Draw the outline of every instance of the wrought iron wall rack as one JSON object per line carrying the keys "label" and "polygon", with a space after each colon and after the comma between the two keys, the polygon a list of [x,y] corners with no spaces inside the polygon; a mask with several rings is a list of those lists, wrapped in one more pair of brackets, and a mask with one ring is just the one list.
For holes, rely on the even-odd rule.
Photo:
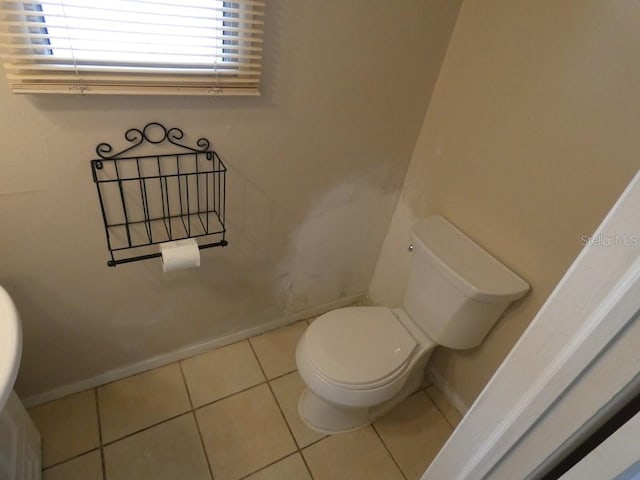
{"label": "wrought iron wall rack", "polygon": [[[179,128],[168,128],[158,122],[150,122],[143,129],[131,128],[124,135],[130,146],[114,154],[113,147],[107,143],[101,143],[96,147],[97,159],[91,160],[93,179],[96,184],[110,258],[107,264],[112,266],[161,256],[156,245],[173,240],[200,237],[200,249],[227,245],[225,222],[226,167],[216,152],[210,149],[210,141],[205,138],[199,138],[194,147],[181,143],[185,133]],[[166,144],[177,152],[152,153],[160,144]],[[131,156],[136,149],[141,155]]]}

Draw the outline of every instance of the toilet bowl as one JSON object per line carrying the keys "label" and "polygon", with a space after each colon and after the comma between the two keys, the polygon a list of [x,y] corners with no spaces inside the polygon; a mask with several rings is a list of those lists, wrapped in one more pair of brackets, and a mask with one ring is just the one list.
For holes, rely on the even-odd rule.
{"label": "toilet bowl", "polygon": [[492,326],[511,302],[525,294],[529,288],[528,284],[508,269],[441,216],[427,218],[414,226],[411,237],[413,248],[410,275],[402,307],[345,307],[326,313],[315,320],[301,337],[296,350],[297,368],[306,387],[299,399],[298,408],[302,420],[312,429],[327,434],[341,433],[365,426],[380,417],[421,387],[429,357],[437,345],[460,349],[471,348],[480,344]]}
{"label": "toilet bowl", "polygon": [[[389,410],[406,396],[401,394],[404,389],[409,394],[420,387],[424,378],[424,368],[436,344],[424,334],[407,322],[408,316],[403,309],[390,309],[386,307],[346,307],[325,314],[312,323],[300,340],[296,350],[296,360],[299,372],[308,388],[299,399],[299,411],[302,419],[311,428],[325,434],[341,433],[358,428],[369,423]],[[339,339],[333,334],[339,330]]]}

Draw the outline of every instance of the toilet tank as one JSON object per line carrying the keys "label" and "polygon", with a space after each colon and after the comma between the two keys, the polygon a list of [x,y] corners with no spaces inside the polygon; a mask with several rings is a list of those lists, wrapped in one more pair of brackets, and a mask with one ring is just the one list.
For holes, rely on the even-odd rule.
{"label": "toilet tank", "polygon": [[409,279],[403,306],[417,325],[436,343],[454,349],[470,349],[480,344],[498,319],[511,302],[523,296],[530,289],[528,284],[441,216],[433,216],[420,221],[413,226],[411,237],[413,247]]}

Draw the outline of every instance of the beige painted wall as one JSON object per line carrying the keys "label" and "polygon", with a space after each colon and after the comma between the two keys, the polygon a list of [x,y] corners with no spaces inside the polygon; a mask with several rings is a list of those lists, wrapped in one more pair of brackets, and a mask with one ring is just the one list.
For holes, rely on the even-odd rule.
{"label": "beige painted wall", "polygon": [[[355,2],[291,0],[269,0],[267,10],[263,96],[259,98],[222,98],[19,96],[10,94],[3,79],[0,83],[0,282],[12,294],[22,315],[25,337],[24,354],[16,390],[24,397],[42,393],[188,346],[200,344],[270,323],[283,323],[366,292],[457,14],[460,1],[433,0],[404,2],[403,10],[385,0]],[[228,248],[202,251],[202,267],[163,275],[158,259],[108,269],[106,247],[97,199],[89,168],[96,144],[105,141],[121,146],[124,130],[151,121],[181,127],[192,139],[207,135],[228,166]]]}
{"label": "beige painted wall", "polygon": [[431,367],[463,407],[470,405],[525,328],[581,248],[581,236],[591,234],[640,165],[638,123],[640,108],[640,38],[637,33],[640,9],[635,2],[586,0],[564,2],[546,1],[479,0],[464,2],[410,165],[403,190],[382,250],[370,290],[373,300],[394,305],[400,303],[408,266],[407,246],[410,226],[417,218],[440,212],[530,283],[533,291],[510,308],[478,349],[462,352],[440,349],[432,356]]}

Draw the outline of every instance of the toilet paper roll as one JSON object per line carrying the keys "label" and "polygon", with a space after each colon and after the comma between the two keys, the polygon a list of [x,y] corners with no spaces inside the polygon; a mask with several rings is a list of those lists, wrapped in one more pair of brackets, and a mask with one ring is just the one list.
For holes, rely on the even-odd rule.
{"label": "toilet paper roll", "polygon": [[197,242],[193,237],[188,239],[166,242],[159,245],[160,251],[162,258],[162,267],[164,272],[174,271],[175,270],[200,266],[200,251]]}

